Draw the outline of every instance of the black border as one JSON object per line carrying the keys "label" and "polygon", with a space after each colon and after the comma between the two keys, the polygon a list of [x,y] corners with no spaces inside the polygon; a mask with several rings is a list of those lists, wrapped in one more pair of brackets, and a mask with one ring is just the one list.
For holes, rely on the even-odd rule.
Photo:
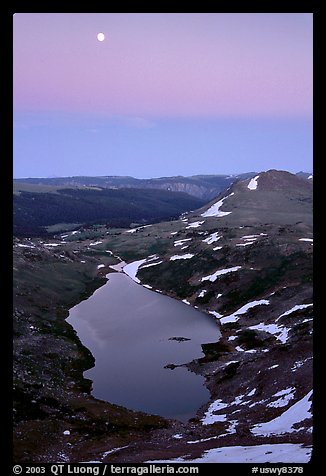
{"label": "black border", "polygon": [[[12,43],[13,31],[12,22],[14,13],[96,13],[90,9],[91,4],[78,5],[67,2],[21,2],[17,1],[5,6],[2,3],[0,18],[1,23],[2,45],[5,45],[5,53],[2,58],[2,104],[5,104],[6,113],[0,130],[6,140],[2,140],[2,177],[0,190],[2,195],[2,213],[4,225],[0,234],[3,258],[2,262],[6,264],[2,288],[9,291],[2,295],[11,296],[12,268],[12,230],[12,197],[13,117],[13,74]],[[210,12],[219,13],[313,13],[314,23],[314,158],[314,205],[318,207],[314,213],[315,247],[314,269],[316,276],[320,262],[322,243],[322,210],[317,209],[324,197],[321,193],[323,177],[320,172],[320,164],[323,159],[318,153],[321,105],[320,107],[320,72],[318,68],[321,62],[320,33],[323,27],[321,9],[321,1],[301,1],[288,0],[268,2],[253,2],[248,0],[244,2],[222,2],[212,5],[201,5],[203,12],[190,11],[194,13]],[[239,475],[252,474],[251,467],[256,466],[260,468],[294,466],[304,466],[303,474],[318,475],[323,461],[323,428],[321,419],[322,403],[322,362],[321,323],[323,319],[322,304],[322,295],[323,275],[314,279],[314,300],[316,312],[314,327],[314,427],[313,435],[314,445],[312,461],[305,464],[266,464],[216,463],[208,464],[208,470],[223,474],[230,470]],[[5,299],[2,314],[2,324],[8,332],[1,348],[6,350],[2,371],[5,375],[1,402],[5,407],[2,412],[3,429],[2,454],[9,463],[8,474],[12,474],[12,425],[11,421],[12,401],[12,332],[10,316],[12,311],[12,300]],[[113,13],[122,12],[123,5],[96,2],[93,6],[101,13]],[[172,9],[165,2],[163,6],[155,4],[160,12],[183,12],[183,8]],[[128,13],[152,12],[152,5],[148,5],[136,12],[129,10],[130,5],[126,5]],[[204,474],[206,462],[199,465],[199,474]],[[136,463],[134,466],[143,466]]]}

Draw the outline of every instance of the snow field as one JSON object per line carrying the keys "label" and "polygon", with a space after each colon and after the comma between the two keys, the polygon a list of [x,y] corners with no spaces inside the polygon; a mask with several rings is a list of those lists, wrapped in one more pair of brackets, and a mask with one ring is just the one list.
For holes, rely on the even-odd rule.
{"label": "snow field", "polygon": [[279,444],[270,444],[247,446],[228,446],[207,450],[198,458],[188,460],[186,456],[168,460],[156,460],[146,461],[146,463],[171,463],[175,462],[190,463],[291,463],[289,464],[305,463],[310,461],[312,449],[309,447],[305,447],[301,444],[297,443],[283,443]]}

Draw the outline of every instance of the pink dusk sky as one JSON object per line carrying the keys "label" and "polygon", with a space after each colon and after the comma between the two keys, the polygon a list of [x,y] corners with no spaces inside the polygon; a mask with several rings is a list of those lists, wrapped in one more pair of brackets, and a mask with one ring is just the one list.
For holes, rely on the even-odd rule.
{"label": "pink dusk sky", "polygon": [[[51,110],[99,112],[111,115],[172,116],[222,116],[226,115],[301,116],[311,115],[312,103],[312,14],[279,14],[249,13],[240,14],[198,13],[162,14],[138,13],[50,14],[16,13],[14,17],[14,89],[15,107],[20,110]],[[95,35],[101,31],[107,36],[104,42],[98,42]]]}
{"label": "pink dusk sky", "polygon": [[[15,151],[14,168],[16,176],[75,175],[86,174],[155,176],[177,174],[238,172],[271,168],[282,168],[290,170],[312,169],[312,13],[60,13],[16,13],[13,18]],[[96,37],[99,32],[104,32],[105,40],[99,43]]]}

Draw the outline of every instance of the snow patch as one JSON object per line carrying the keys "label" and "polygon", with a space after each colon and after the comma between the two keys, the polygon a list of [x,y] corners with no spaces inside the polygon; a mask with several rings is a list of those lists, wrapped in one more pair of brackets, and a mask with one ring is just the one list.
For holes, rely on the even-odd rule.
{"label": "snow patch", "polygon": [[232,434],[236,433],[236,427],[238,423],[238,421],[236,420],[230,420],[229,422],[230,424],[228,428],[226,430],[227,434]]}
{"label": "snow patch", "polygon": [[265,403],[267,401],[265,400],[260,400],[262,401],[258,401],[249,405],[249,408],[251,408],[257,405],[261,405]]}
{"label": "snow patch", "polygon": [[212,403],[209,407],[203,418],[201,420],[203,425],[207,425],[215,423],[217,421],[225,421],[226,419],[226,415],[216,415],[215,413],[227,407],[229,405],[225,403],[220,399],[218,399]]}
{"label": "snow patch", "polygon": [[275,401],[268,404],[266,406],[271,407],[275,408],[287,406],[290,401],[294,398],[294,394],[296,389],[294,387],[290,387],[286,389],[281,391],[280,391],[273,395],[275,397],[282,397]]}
{"label": "snow patch", "polygon": [[299,423],[312,416],[311,411],[311,403],[309,400],[312,394],[312,389],[308,394],[276,418],[268,422],[258,424],[253,426],[251,430],[252,433],[257,436],[261,436],[280,435],[280,434],[297,432],[297,430],[292,427],[297,423]]}
{"label": "snow patch", "polygon": [[248,310],[254,307],[261,305],[267,305],[269,304],[269,300],[261,299],[263,300],[253,301],[248,303],[243,306],[232,314],[221,318],[220,321],[221,325],[231,322],[235,322],[239,320],[241,315],[245,314]]}
{"label": "snow patch", "polygon": [[234,400],[230,403],[230,407],[232,405],[240,405],[244,397],[244,395],[239,395],[237,396],[236,396]]}
{"label": "snow patch", "polygon": [[126,266],[127,263],[124,261],[122,261],[114,265],[110,265],[109,267],[114,270],[118,272],[121,272],[123,270],[124,266]]}
{"label": "snow patch", "polygon": [[205,289],[201,291],[198,296],[200,298],[204,297],[207,292],[207,290]]}
{"label": "snow patch", "polygon": [[310,242],[314,243],[313,242],[313,239],[307,238],[300,238],[299,241]]}
{"label": "snow patch", "polygon": [[296,305],[289,310],[280,315],[276,320],[276,322],[281,318],[285,316],[289,315],[298,310],[304,309],[310,307],[314,305],[312,303],[310,304]]}
{"label": "snow patch", "polygon": [[310,358],[307,358],[303,360],[295,362],[295,363],[291,369],[293,371],[295,371],[303,365],[304,365],[305,361],[306,363],[307,361],[312,359],[312,357],[308,357]]}
{"label": "snow patch", "polygon": [[68,436],[70,435],[70,431],[69,430],[65,430],[63,433],[63,435]]}
{"label": "snow patch", "polygon": [[137,283],[140,283],[140,281],[136,276],[137,273],[139,268],[142,264],[146,262],[146,259],[141,259],[143,260],[138,260],[130,263],[123,267],[123,272],[126,274]]}
{"label": "snow patch", "polygon": [[186,229],[195,228],[197,228],[201,226],[204,222],[205,221],[198,221],[194,222],[190,224],[186,227]]}
{"label": "snow patch", "polygon": [[164,262],[162,261],[158,261],[160,262],[152,263],[145,265],[141,266],[141,270],[142,269],[158,265]]}
{"label": "snow patch", "polygon": [[295,392],[295,388],[293,387],[289,387],[289,388],[282,390],[274,394],[273,396],[277,397],[280,396],[284,396],[289,394],[293,392],[294,390]]}
{"label": "snow patch", "polygon": [[247,395],[248,396],[253,396],[256,392],[257,389],[255,388],[251,390]]}
{"label": "snow patch", "polygon": [[101,264],[97,266],[97,269],[100,269],[105,267],[105,265],[103,264]]}
{"label": "snow patch", "polygon": [[110,450],[103,453],[102,455],[102,459],[104,458],[110,454],[114,453],[122,449],[124,449],[128,447],[130,445],[126,445],[126,446],[114,448]]}
{"label": "snow patch", "polygon": [[183,437],[183,435],[181,434],[174,434],[176,435],[172,435],[172,438],[178,439],[182,439]]}
{"label": "snow patch", "polygon": [[233,191],[231,194],[226,197],[225,197],[214,204],[205,212],[200,215],[203,217],[213,217],[211,216],[218,217],[222,217],[230,214],[232,212],[224,212],[219,209],[223,206],[224,201],[231,196],[235,194],[234,193]]}
{"label": "snow patch", "polygon": [[195,255],[193,254],[185,254],[183,255],[175,255],[170,257],[170,261],[172,261],[182,259],[190,259]]}
{"label": "snow patch", "polygon": [[214,437],[210,437],[202,439],[197,440],[187,441],[187,444],[195,444],[204,442],[219,438],[219,436],[212,436]]}
{"label": "snow patch", "polygon": [[236,266],[234,267],[228,268],[220,270],[218,270],[214,273],[212,274],[201,278],[201,282],[206,281],[208,281],[207,280],[212,282],[216,281],[217,277],[228,273],[237,271],[237,270],[241,269],[241,266]]}
{"label": "snow patch", "polygon": [[288,337],[289,329],[283,326],[279,326],[275,324],[271,324],[267,325],[263,323],[259,323],[259,324],[252,326],[249,327],[249,329],[262,331],[275,335],[276,339],[283,343],[283,344],[287,342]]}
{"label": "snow patch", "polygon": [[185,242],[193,240],[191,239],[193,238],[188,238],[186,239],[176,240],[174,243],[174,245],[175,247],[180,246],[182,246]]}
{"label": "snow patch", "polygon": [[267,236],[267,234],[265,233],[259,233],[261,234],[245,235],[240,238],[247,240],[250,240],[258,238],[260,236]]}
{"label": "snow patch", "polygon": [[208,313],[219,319],[223,317],[221,314],[215,311],[208,311]]}
{"label": "snow patch", "polygon": [[206,238],[207,239],[205,239],[201,241],[208,244],[212,244],[212,243],[217,241],[222,238],[220,237],[222,236],[218,236],[218,232],[214,232],[216,233],[213,233]]}
{"label": "snow patch", "polygon": [[248,189],[252,190],[256,190],[258,186],[258,181],[259,175],[256,176],[250,180],[250,181],[247,187],[248,187]]}
{"label": "snow patch", "polygon": [[143,226],[142,226],[134,228],[131,229],[126,231],[125,233],[134,233],[139,230],[144,228],[152,226],[153,225],[145,225]]}
{"label": "snow patch", "polygon": [[104,242],[100,241],[95,241],[97,242],[90,243],[89,246],[95,246],[99,244],[102,244]]}

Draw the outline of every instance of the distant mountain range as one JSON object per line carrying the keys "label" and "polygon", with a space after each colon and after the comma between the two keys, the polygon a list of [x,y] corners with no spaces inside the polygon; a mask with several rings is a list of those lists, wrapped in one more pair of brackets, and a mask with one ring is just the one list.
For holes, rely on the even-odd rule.
{"label": "distant mountain range", "polygon": [[24,190],[36,191],[32,186],[34,185],[41,186],[64,187],[96,187],[112,189],[130,188],[143,189],[156,189],[177,192],[183,192],[201,199],[207,201],[218,195],[222,191],[236,181],[254,176],[256,172],[249,172],[244,174],[232,175],[197,175],[188,177],[180,176],[166,177],[147,179],[139,179],[127,176],[111,176],[89,177],[82,176],[47,178],[38,178],[18,179],[14,180],[14,189],[19,190],[22,186]]}
{"label": "distant mountain range", "polygon": [[[216,196],[235,182],[255,176],[256,172],[248,172],[248,173],[229,175],[224,174],[212,175],[177,176],[146,179],[139,179],[128,176],[78,176],[66,177],[14,179],[14,191],[51,191],[51,187],[75,188],[84,187],[96,187],[112,189],[130,188],[145,189],[156,189],[177,192],[183,192],[201,199],[208,201]],[[300,171],[295,175],[307,179],[313,176],[309,173]],[[35,189],[34,185],[38,186]]]}

